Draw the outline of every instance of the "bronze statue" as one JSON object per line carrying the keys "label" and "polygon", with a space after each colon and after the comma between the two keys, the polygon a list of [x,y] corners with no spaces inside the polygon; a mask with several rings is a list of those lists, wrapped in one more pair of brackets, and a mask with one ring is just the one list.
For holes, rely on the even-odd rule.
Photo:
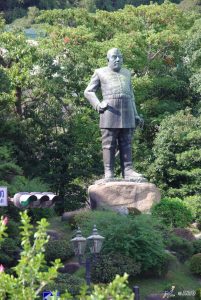
{"label": "bronze statue", "polygon": [[[105,174],[105,179],[110,179],[114,178],[114,173],[115,153],[117,146],[119,147],[121,168],[123,177],[126,179],[135,179],[140,182],[139,178],[143,178],[142,174],[135,172],[132,167],[132,149],[131,145],[133,133],[136,127],[142,120],[137,112],[135,102],[131,81],[131,74],[129,70],[122,68],[123,58],[120,50],[116,48],[111,48],[107,54],[108,66],[95,70],[90,82],[84,93],[85,96],[91,104],[100,114],[100,125],[102,137],[103,158]],[[103,100],[102,102],[97,98],[96,93],[99,88],[101,89]]]}

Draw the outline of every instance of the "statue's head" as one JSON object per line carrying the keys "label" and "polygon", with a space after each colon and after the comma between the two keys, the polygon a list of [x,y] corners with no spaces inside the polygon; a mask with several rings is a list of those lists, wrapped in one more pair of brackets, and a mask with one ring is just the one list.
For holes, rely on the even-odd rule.
{"label": "statue's head", "polygon": [[118,48],[113,48],[111,49],[107,52],[107,54],[108,66],[114,71],[119,71],[121,68],[123,62],[123,58],[121,52]]}

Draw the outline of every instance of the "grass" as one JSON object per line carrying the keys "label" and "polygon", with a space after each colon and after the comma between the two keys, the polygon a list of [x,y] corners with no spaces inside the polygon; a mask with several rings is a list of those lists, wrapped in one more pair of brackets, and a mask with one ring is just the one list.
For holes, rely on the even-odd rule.
{"label": "grass", "polygon": [[[175,292],[176,296],[178,292],[187,291],[194,291],[199,288],[201,287],[201,278],[196,277],[191,274],[189,268],[188,263],[182,264],[177,261],[176,262],[176,263],[170,267],[170,268],[165,278],[159,279],[156,278],[140,279],[133,280],[132,285],[136,285],[140,287],[140,292],[141,300],[144,300],[147,295],[154,294],[159,294],[164,291],[171,288],[171,286],[175,286],[176,294]],[[195,298],[192,296],[185,296],[185,300],[192,300]],[[183,299],[179,296],[178,299]],[[177,297],[174,297],[174,299],[177,299]]]}

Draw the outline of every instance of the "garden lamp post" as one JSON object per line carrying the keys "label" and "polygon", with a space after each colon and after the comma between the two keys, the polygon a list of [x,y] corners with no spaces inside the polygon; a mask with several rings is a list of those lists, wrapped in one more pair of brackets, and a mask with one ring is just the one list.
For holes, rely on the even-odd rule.
{"label": "garden lamp post", "polygon": [[91,261],[89,257],[86,257],[86,261],[84,263],[82,260],[82,256],[83,258],[85,252],[87,241],[89,246],[90,252],[93,256],[96,264],[96,255],[100,253],[102,246],[104,238],[100,235],[99,235],[95,224],[93,230],[91,237],[90,235],[87,239],[82,236],[81,231],[79,227],[76,233],[76,237],[72,239],[71,240],[75,254],[79,259],[79,264],[81,265],[85,265],[86,271],[86,281],[87,285],[90,285],[91,279]]}

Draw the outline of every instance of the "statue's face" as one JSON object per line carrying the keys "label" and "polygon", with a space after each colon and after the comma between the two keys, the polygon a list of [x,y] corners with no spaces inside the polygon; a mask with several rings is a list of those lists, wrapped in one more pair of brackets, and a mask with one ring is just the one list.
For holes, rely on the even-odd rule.
{"label": "statue's face", "polygon": [[121,68],[123,62],[123,58],[121,53],[118,49],[114,49],[114,50],[109,51],[108,56],[108,66],[114,71],[119,71]]}

